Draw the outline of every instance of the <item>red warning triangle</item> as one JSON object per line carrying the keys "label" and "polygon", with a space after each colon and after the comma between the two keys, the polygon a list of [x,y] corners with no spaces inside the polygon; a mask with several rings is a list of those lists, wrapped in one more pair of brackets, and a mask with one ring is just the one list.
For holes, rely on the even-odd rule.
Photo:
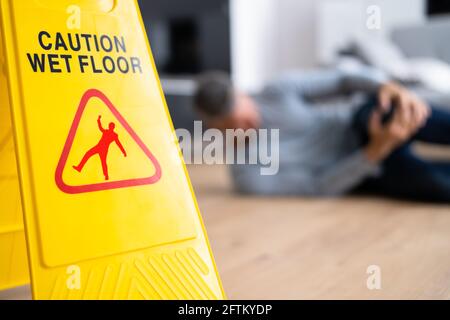
{"label": "red warning triangle", "polygon": [[[161,179],[162,173],[161,166],[156,158],[151,152],[107,97],[100,91],[96,89],[89,89],[83,96],[81,100],[63,149],[62,154],[58,163],[55,174],[55,178],[56,184],[61,191],[70,194],[76,194],[114,189],[153,184],[157,182]],[[66,184],[63,179],[63,174],[75,137],[77,131],[85,109],[89,101],[94,98],[100,99],[104,103],[114,116],[152,163],[155,169],[155,173],[151,177],[138,178],[116,181],[108,181],[99,183],[83,185],[73,186]]]}

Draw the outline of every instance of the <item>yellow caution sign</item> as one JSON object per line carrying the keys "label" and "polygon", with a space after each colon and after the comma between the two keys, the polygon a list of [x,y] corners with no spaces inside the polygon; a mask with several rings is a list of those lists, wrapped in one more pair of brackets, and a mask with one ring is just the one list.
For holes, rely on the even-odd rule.
{"label": "yellow caution sign", "polygon": [[33,297],[39,299],[223,299],[224,295],[201,219],[165,103],[136,1],[124,0],[0,0],[1,18],[14,132],[31,270]]}
{"label": "yellow caution sign", "polygon": [[7,289],[28,283],[28,269],[22,211],[20,197],[19,183],[16,164],[9,102],[7,88],[5,62],[4,58],[1,54],[2,50],[2,44],[0,40],[0,290]]}

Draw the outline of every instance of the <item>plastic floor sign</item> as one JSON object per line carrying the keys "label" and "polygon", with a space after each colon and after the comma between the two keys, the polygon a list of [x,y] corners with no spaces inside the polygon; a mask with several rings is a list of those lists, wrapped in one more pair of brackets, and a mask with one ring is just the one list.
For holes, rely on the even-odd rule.
{"label": "plastic floor sign", "polygon": [[[0,290],[6,289],[25,284],[29,282],[28,269],[22,211],[14,147],[9,101],[7,91],[6,74],[5,69],[1,67],[0,74]],[[1,54],[2,50],[2,45],[0,41],[0,67],[4,65],[4,58]]]}
{"label": "plastic floor sign", "polygon": [[[21,226],[19,200],[20,196],[24,215],[33,297],[37,299],[223,299],[224,295],[204,228],[180,152],[164,99],[136,1],[124,0],[100,0],[96,1],[74,0],[0,0],[0,12],[4,62],[11,111],[1,110],[11,121],[2,120],[1,134],[7,134],[12,125],[16,152],[1,152],[1,161],[15,170],[15,157],[20,174],[14,173],[11,186],[0,179],[0,187],[8,188],[0,215],[0,255],[11,249],[11,240],[6,245],[2,232],[11,226]],[[17,230],[17,243],[24,252],[23,231]],[[26,270],[26,258],[17,257],[16,261],[22,261],[22,270]],[[27,281],[21,274],[15,284]],[[11,269],[12,261],[4,265]]]}

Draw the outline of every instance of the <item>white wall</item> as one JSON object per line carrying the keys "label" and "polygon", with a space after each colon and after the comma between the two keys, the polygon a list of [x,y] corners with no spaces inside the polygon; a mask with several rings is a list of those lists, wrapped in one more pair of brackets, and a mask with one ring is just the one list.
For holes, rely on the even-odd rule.
{"label": "white wall", "polygon": [[274,42],[277,37],[277,16],[275,13],[277,9],[276,0],[231,0],[231,5],[230,9],[231,15],[232,60],[232,68],[234,80],[237,86],[245,90],[257,90],[261,85],[263,80],[268,78],[275,72],[276,66],[276,52],[277,44]]}
{"label": "white wall", "polygon": [[355,29],[361,30],[365,25],[367,6],[375,4],[381,7],[383,28],[381,32],[387,33],[392,27],[401,24],[416,23],[424,20],[424,0],[231,0],[233,68],[235,83],[244,90],[258,90],[268,79],[285,70],[295,68],[309,68],[317,65],[324,56],[324,51],[334,47],[336,40],[344,40],[350,36]]}

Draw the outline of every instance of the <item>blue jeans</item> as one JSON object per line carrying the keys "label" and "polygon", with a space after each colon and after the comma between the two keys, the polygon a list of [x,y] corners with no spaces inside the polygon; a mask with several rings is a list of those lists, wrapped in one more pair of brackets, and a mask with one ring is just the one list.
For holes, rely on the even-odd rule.
{"label": "blue jeans", "polygon": [[[420,141],[428,143],[450,146],[450,112],[444,111],[440,109],[432,107],[432,113],[426,124],[412,139],[396,150],[381,164],[382,172],[380,176],[368,179],[357,189],[360,191],[378,194],[392,197],[413,200],[446,203],[450,203],[450,161],[445,162],[429,161],[421,158],[413,152],[411,145],[414,141]],[[368,143],[368,122],[371,114],[377,103],[376,99],[372,99],[356,113],[354,120],[354,127],[361,136],[363,144]]]}

